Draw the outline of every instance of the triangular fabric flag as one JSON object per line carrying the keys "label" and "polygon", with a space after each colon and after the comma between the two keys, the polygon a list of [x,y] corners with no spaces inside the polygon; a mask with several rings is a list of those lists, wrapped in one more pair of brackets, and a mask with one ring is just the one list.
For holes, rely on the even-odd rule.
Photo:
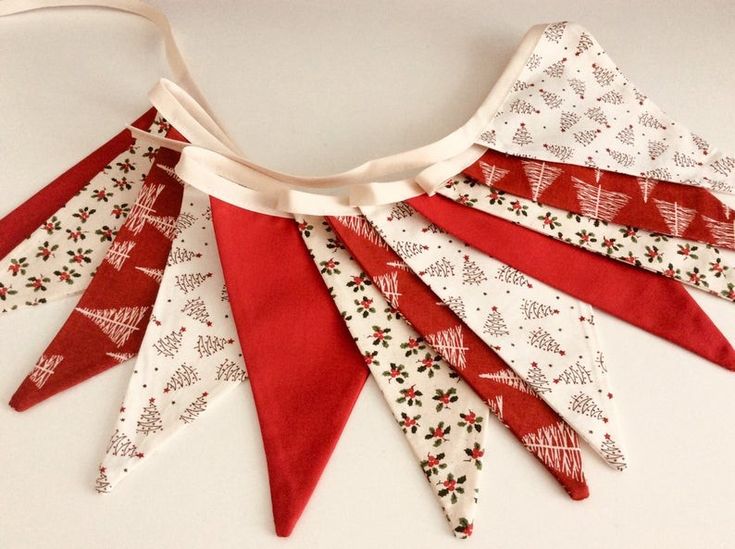
{"label": "triangular fabric flag", "polygon": [[[128,151],[132,154],[138,153],[136,141],[129,130],[126,128],[96,150],[55,179],[9,213],[0,220],[0,257],[6,257],[11,251],[62,207],[102,172],[108,172],[109,188],[114,188],[114,182],[110,179],[117,176],[114,159]],[[150,129],[156,117],[156,110],[151,108],[130,125],[145,130]]]}
{"label": "triangular fabric flag", "polygon": [[539,160],[591,166],[639,177],[705,187],[715,191],[735,193],[735,156],[718,150],[704,139],[667,115],[624,75],[591,34],[577,23],[559,22],[547,26],[495,114],[476,142],[502,152]]}
{"label": "triangular fabric flag", "polygon": [[529,199],[508,195],[496,189],[491,189],[467,176],[456,176],[449,179],[437,192],[463,205],[475,208],[565,242],[658,274],[674,279],[727,300],[735,301],[735,251],[650,232],[638,228],[601,221],[582,215],[572,214],[551,206],[542,205]]}
{"label": "triangular fabric flag", "polygon": [[[122,224],[125,220],[157,153],[156,149],[134,142],[127,130],[58,179],[59,185],[48,190],[50,203],[59,194],[70,191],[68,183],[86,182],[70,199],[42,223],[4,257],[0,271],[0,311],[6,312],[24,305],[35,305],[82,292],[89,284]],[[11,219],[27,214],[33,218],[32,209],[46,198],[44,190],[5,219]],[[115,149],[119,149],[122,145],[128,145],[107,164],[99,165]],[[157,119],[150,124],[154,128],[162,119]],[[88,173],[97,170],[91,179]],[[8,232],[15,230],[6,224]],[[0,227],[9,222],[2,221]]]}
{"label": "triangular fabric flag", "polygon": [[267,464],[276,533],[280,536],[289,536],[310,498],[339,438],[368,374],[368,370],[306,249],[294,220],[244,210],[212,198],[213,221],[223,270],[257,411]]}
{"label": "triangular fabric flag", "polygon": [[735,351],[732,346],[697,303],[680,283],[631,266],[552,239],[474,208],[467,208],[441,196],[423,196],[409,200],[410,204],[435,225],[491,256],[555,288],[590,304],[633,325],[669,341],[728,369],[735,369]]}
{"label": "triangular fabric flag", "polygon": [[[224,281],[212,225],[209,197],[190,186],[185,186],[179,220],[180,231],[174,240],[152,314],[135,363],[126,394],[121,405],[116,425],[100,467],[95,487],[100,494],[110,492],[144,457],[148,458],[165,443],[246,379],[246,372],[227,295],[223,293]],[[180,282],[197,273],[207,273],[204,282],[191,290]]]}
{"label": "triangular fabric flag", "polygon": [[[473,527],[485,446],[488,407],[421,336],[417,333],[383,297],[377,287],[382,283],[368,278],[323,218],[295,216],[298,222],[308,227],[301,234],[357,346],[412,449],[444,511],[452,529],[458,537],[466,537]],[[364,279],[362,291],[354,285],[354,279]]]}
{"label": "triangular fabric flag", "polygon": [[735,215],[729,207],[718,199],[707,189],[622,174],[583,166],[525,159],[488,150],[479,160],[463,170],[464,174],[494,189],[603,221],[636,227],[655,232],[711,244],[724,248],[735,249]]}
{"label": "triangular fabric flag", "polygon": [[608,385],[606,363],[597,334],[592,308],[474,249],[450,235],[423,230],[432,224],[404,202],[399,208],[394,205],[364,207],[362,211],[384,239],[408,265],[453,311],[554,409],[612,467],[622,471],[627,465],[621,442],[620,427],[613,394]]}
{"label": "triangular fabric flag", "polygon": [[[23,411],[40,402],[120,363],[122,358],[137,354],[158,290],[158,282],[144,273],[138,268],[159,269],[165,266],[172,240],[178,230],[176,220],[181,206],[182,184],[168,174],[164,167],[176,165],[180,153],[166,149],[159,149],[154,163],[124,223],[76,307],[42,355],[33,370],[16,391],[9,403],[15,410]],[[207,278],[207,272],[189,276],[183,283],[193,284],[196,277]]]}
{"label": "triangular fabric flag", "polygon": [[[437,351],[454,369],[488,404],[495,415],[531,453],[535,455],[562,485],[573,499],[585,499],[589,494],[582,468],[582,457],[576,433],[540,398],[531,387],[500,359],[497,354],[466,326],[459,317],[437,297],[380,237],[363,216],[329,217],[329,222],[350,253],[362,266],[383,294],[423,337],[424,341],[435,342]],[[437,225],[425,227],[425,231],[441,231]],[[450,344],[455,339],[458,344]]]}

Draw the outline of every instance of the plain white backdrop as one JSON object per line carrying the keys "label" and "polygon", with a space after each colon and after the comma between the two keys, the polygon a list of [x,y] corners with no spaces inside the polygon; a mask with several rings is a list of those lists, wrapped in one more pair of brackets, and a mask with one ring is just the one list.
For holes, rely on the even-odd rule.
{"label": "plain white backdrop", "polygon": [[[369,381],[309,506],[290,539],[277,539],[273,531],[265,463],[250,390],[246,383],[133,474],[109,496],[96,495],[92,483],[133,363],[119,366],[22,414],[0,404],[0,549],[85,548],[423,548],[427,547],[564,548],[710,548],[735,546],[732,531],[735,375],[601,313],[599,326],[606,337],[614,387],[625,424],[631,467],[623,474],[611,471],[585,447],[586,469],[592,497],[582,502],[571,502],[553,480],[497,422],[490,424],[480,507],[472,540],[454,540],[428,485],[373,382]],[[525,31],[533,24],[568,19],[585,25],[627,75],[675,118],[723,148],[735,151],[733,93],[735,86],[735,6],[730,2],[543,1],[517,0],[513,2],[412,0],[397,2],[292,1],[204,2],[166,0],[153,2],[168,14],[193,72],[217,114],[251,158],[273,168],[311,176],[342,171],[368,159],[412,148],[438,139],[463,124],[483,100]],[[145,93],[165,71],[160,38],[152,25],[139,18],[104,10],[62,9],[0,19],[0,214],[4,214],[146,110]],[[75,298],[0,316],[0,401],[7,401],[75,304]],[[734,306],[697,292],[697,299],[731,340],[735,341]]]}

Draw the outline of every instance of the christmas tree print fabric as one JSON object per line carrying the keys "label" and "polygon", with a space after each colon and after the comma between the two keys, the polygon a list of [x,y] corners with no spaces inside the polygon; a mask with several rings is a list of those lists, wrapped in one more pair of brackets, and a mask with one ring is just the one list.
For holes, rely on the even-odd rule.
{"label": "christmas tree print fabric", "polygon": [[209,197],[190,186],[185,186],[178,223],[180,228],[170,251],[158,294],[118,417],[114,432],[109,441],[96,483],[97,492],[109,492],[145,457],[149,457],[171,437],[198,418],[201,414],[246,379],[246,371],[236,332],[222,273],[212,224]]}
{"label": "christmas tree print fabric", "polygon": [[382,296],[377,287],[384,283],[370,280],[323,218],[310,216],[296,219],[300,224],[302,237],[353,338],[392,412],[396,421],[404,433],[442,506],[453,531],[460,537],[467,537],[474,520],[477,495],[485,448],[485,432],[488,416],[488,408],[469,386],[458,377],[432,346],[407,324],[395,308]]}
{"label": "christmas tree print fabric", "polygon": [[[84,291],[127,217],[150,169],[157,150],[141,143],[134,142],[86,184],[65,204],[3,258],[0,270],[0,310],[4,312],[16,309],[20,306],[36,305]],[[165,123],[159,116],[151,126],[151,131]]]}
{"label": "christmas tree print fabric", "polygon": [[[125,221],[108,250],[93,279],[65,323],[12,397],[10,405],[18,411],[22,411],[101,372],[129,359],[137,353],[154,303],[172,241],[179,229],[177,219],[181,205],[182,184],[171,175],[180,153],[165,149],[159,149],[154,162]],[[176,131],[170,128],[169,135]]]}
{"label": "christmas tree print fabric", "polygon": [[715,191],[733,193],[735,189],[735,156],[724,153],[667,115],[623,75],[600,45],[586,29],[574,23],[559,22],[547,26],[495,116],[478,138],[477,143],[502,152],[542,160],[596,167],[639,177],[705,187]]}
{"label": "christmas tree print fabric", "polygon": [[[589,493],[582,468],[582,457],[576,433],[510,368],[441,301],[380,237],[363,216],[329,217],[330,225],[352,255],[366,271],[376,287],[383,295],[421,335],[475,391],[489,406],[491,411],[531,453],[535,455],[561,484],[573,499],[585,499]],[[433,356],[427,352],[419,369],[433,377]],[[429,231],[441,231],[435,224],[424,228]],[[398,375],[397,370],[390,370],[389,375]]]}
{"label": "christmas tree print fabric", "polygon": [[661,337],[714,363],[729,369],[735,369],[735,351],[732,346],[683,285],[676,281],[594,253],[547,237],[539,233],[473,208],[468,208],[441,195],[422,195],[407,202],[432,223],[431,230],[444,230],[478,250],[565,293],[617,317],[654,335]]}
{"label": "christmas tree print fabric", "polygon": [[721,248],[735,249],[735,215],[727,205],[719,200],[707,189],[676,184],[644,177],[635,177],[594,168],[552,162],[529,160],[488,150],[479,160],[464,170],[464,174],[497,190],[602,221],[636,227],[654,232],[715,245]]}
{"label": "christmas tree print fabric", "polygon": [[465,176],[457,176],[449,179],[437,192],[462,204],[516,223],[562,241],[671,278],[730,301],[735,300],[735,252],[659,233],[653,233],[635,227],[619,225],[540,204],[532,200],[509,195]]}
{"label": "christmas tree print fabric", "polygon": [[626,458],[621,445],[620,428],[613,393],[608,386],[606,362],[597,335],[592,308],[472,248],[450,235],[423,230],[432,225],[405,202],[392,205],[362,208],[363,212],[383,238],[406,263],[485,343],[489,345],[612,467],[621,470],[626,467]]}

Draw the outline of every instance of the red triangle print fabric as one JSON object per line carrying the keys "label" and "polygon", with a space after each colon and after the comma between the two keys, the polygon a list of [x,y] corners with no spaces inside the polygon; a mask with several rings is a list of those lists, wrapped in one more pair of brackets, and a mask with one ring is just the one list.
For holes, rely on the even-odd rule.
{"label": "red triangle print fabric", "polygon": [[[12,397],[10,404],[16,410],[23,411],[46,399],[118,364],[133,357],[138,352],[158,289],[172,241],[177,231],[177,218],[181,205],[183,186],[170,172],[178,160],[179,153],[166,149],[160,149],[136,201],[91,282],[72,313],[37,362],[34,368]],[[170,137],[176,130],[169,130]]]}
{"label": "red triangle print fabric", "polygon": [[466,175],[493,188],[521,197],[607,222],[636,227],[659,233],[712,244],[725,248],[735,249],[735,213],[707,189],[602,170],[591,167],[532,160],[488,150],[481,158],[462,172]]}
{"label": "red triangle print fabric", "polygon": [[267,463],[276,534],[280,536],[289,536],[310,498],[340,436],[369,373],[357,348],[310,257],[294,220],[256,213],[212,199],[213,221],[224,274],[257,410]]}
{"label": "red triangle print fabric", "polygon": [[532,388],[509,368],[496,353],[477,336],[411,271],[394,251],[388,247],[366,219],[360,216],[327,218],[330,224],[353,256],[362,266],[385,297],[487,403],[494,414],[553,475],[573,499],[585,499],[589,494],[582,468],[582,458],[577,435],[551,408],[540,399]]}
{"label": "red triangle print fabric", "polygon": [[[24,239],[65,204],[97,174],[105,169],[109,162],[134,144],[134,139],[129,130],[125,129],[81,161],[62,174],[0,220],[0,257],[5,257]],[[153,107],[131,124],[140,129],[148,129],[156,116],[156,110]]]}
{"label": "red triangle print fabric", "polygon": [[735,350],[686,290],[677,282],[563,243],[475,209],[463,206],[442,196],[429,197],[424,195],[407,201],[418,211],[438,226],[465,241],[472,246],[521,271],[625,321],[686,349],[730,370],[735,370]]}

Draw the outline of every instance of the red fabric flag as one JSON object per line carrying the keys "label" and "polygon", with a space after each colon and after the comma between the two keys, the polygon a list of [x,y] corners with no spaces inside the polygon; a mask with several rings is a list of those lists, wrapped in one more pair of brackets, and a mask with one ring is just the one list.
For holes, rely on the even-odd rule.
{"label": "red fabric flag", "polygon": [[[9,253],[25,238],[63,206],[75,194],[108,165],[110,161],[130,147],[135,141],[129,130],[125,129],[78,163],[70,168],[13,210],[0,220],[0,259]],[[131,125],[145,130],[152,124],[157,112],[152,107]]]}
{"label": "red fabric flag", "polygon": [[[181,205],[183,185],[170,174],[179,157],[179,153],[166,149],[160,149],[136,201],[91,282],[72,313],[39,359],[33,370],[23,382],[12,397],[10,405],[18,411],[23,411],[40,402],[128,359],[137,354],[153,306],[172,241],[177,229],[177,218]],[[193,274],[192,279],[182,280],[182,284],[198,284]],[[174,138],[183,139],[172,129],[167,133]]]}
{"label": "red fabric flag", "polygon": [[439,195],[431,197],[424,195],[407,201],[417,210],[435,224],[479,250],[541,281],[642,329],[667,340],[730,370],[735,370],[735,351],[728,341],[680,283],[564,243],[472,208],[465,207]]}
{"label": "red fabric flag", "polygon": [[305,507],[328,461],[368,375],[364,361],[314,265],[293,220],[255,213],[212,198],[213,220],[223,271],[256,405],[267,463],[276,534],[280,536],[289,536]]}
{"label": "red fabric flag", "polygon": [[[461,355],[445,354],[444,358],[490,407],[492,411],[510,430],[544,465],[574,499],[584,499],[590,494],[582,470],[582,458],[576,433],[519,377],[502,360],[497,354],[476,335],[406,266],[398,255],[382,241],[365,217],[329,217],[328,221],[342,241],[385,296],[430,344],[440,334],[462,333]],[[553,442],[554,450],[549,449]]]}
{"label": "red fabric flag", "polygon": [[708,189],[640,177],[576,165],[532,160],[488,150],[481,158],[463,171],[465,175],[502,191],[593,218],[622,225],[628,225],[660,233],[713,244],[725,248],[735,249],[735,215],[729,207],[718,199]]}

